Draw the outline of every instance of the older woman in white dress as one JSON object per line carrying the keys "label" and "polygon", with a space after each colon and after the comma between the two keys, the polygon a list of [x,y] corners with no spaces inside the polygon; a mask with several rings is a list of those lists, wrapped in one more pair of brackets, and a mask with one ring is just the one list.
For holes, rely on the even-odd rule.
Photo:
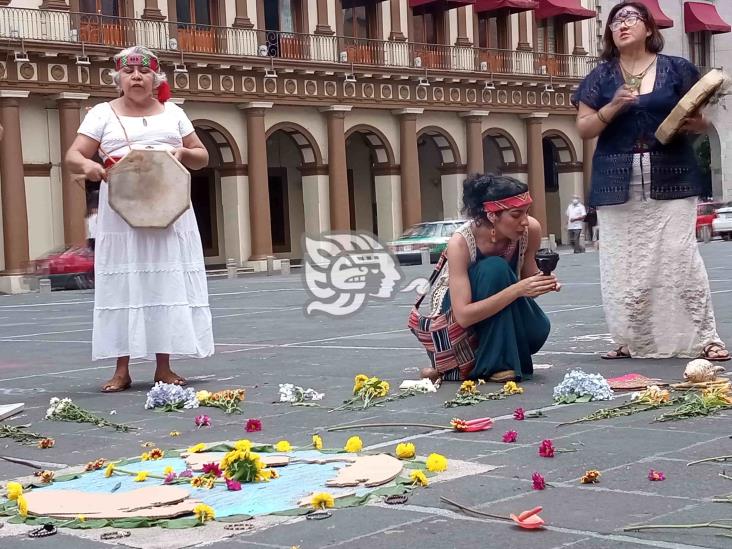
{"label": "older woman in white dress", "polygon": [[[193,170],[204,168],[208,162],[208,154],[184,112],[176,105],[165,101],[171,94],[155,55],[144,47],[134,47],[121,51],[115,58],[115,80],[121,93],[118,99],[97,105],[88,112],[66,157],[66,161],[73,173],[82,173],[87,180],[102,181],[100,190],[95,262],[96,283],[92,347],[93,360],[116,358],[116,372],[102,388],[102,392],[119,392],[131,387],[129,360],[139,358],[156,359],[155,381],[184,385],[187,381],[170,369],[170,356],[206,357],[213,354],[214,346],[202,247],[193,209],[189,209],[166,229],[134,229],[109,206],[105,169],[127,154],[132,146],[166,146],[182,164]],[[105,162],[104,166],[92,160],[97,151]]]}

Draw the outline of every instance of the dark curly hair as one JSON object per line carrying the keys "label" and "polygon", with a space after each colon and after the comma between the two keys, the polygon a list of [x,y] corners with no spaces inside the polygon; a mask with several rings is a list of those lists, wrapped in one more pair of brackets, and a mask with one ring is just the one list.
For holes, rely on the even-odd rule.
{"label": "dark curly hair", "polygon": [[528,191],[528,185],[512,177],[489,174],[477,174],[465,180],[463,186],[463,207],[461,211],[464,216],[479,223],[488,221],[483,207],[483,202],[508,198]]}

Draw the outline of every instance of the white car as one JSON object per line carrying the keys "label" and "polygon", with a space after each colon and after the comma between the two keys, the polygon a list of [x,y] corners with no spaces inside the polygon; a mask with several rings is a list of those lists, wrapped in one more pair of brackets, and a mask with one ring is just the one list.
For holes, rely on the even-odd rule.
{"label": "white car", "polygon": [[732,207],[724,207],[716,210],[716,215],[712,222],[713,233],[721,236],[724,240],[728,240],[732,239]]}

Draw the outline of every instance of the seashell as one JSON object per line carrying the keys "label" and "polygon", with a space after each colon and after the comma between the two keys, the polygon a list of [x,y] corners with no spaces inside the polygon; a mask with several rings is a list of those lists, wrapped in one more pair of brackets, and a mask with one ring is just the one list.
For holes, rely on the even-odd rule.
{"label": "seashell", "polygon": [[684,379],[689,382],[696,383],[711,381],[715,380],[718,373],[725,372],[725,368],[721,366],[716,366],[706,359],[694,359],[687,364],[684,373]]}

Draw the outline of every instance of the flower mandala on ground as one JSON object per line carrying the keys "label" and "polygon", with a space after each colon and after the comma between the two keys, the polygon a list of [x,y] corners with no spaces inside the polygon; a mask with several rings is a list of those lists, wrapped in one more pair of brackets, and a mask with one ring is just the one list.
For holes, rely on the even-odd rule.
{"label": "flower mandala on ground", "polygon": [[362,440],[357,436],[351,436],[347,441],[344,447],[344,451],[351,453],[356,453],[361,451],[363,447]]}
{"label": "flower mandala on ground", "polygon": [[541,442],[539,449],[539,456],[547,458],[553,458],[555,455],[555,449],[551,440],[546,439]]}
{"label": "flower mandala on ground", "polygon": [[544,490],[546,486],[545,480],[543,476],[537,472],[532,473],[532,488],[535,490]]}
{"label": "flower mandala on ground", "polygon": [[399,459],[410,459],[414,457],[416,453],[416,449],[414,443],[399,443],[396,447],[395,451],[396,455]]}
{"label": "flower mandala on ground", "polygon": [[228,491],[240,491],[241,489],[241,483],[238,481],[230,479],[225,479],[226,485]]}
{"label": "flower mandala on ground", "polygon": [[249,433],[254,432],[260,432],[262,429],[262,424],[261,420],[257,419],[248,419],[244,429]]}
{"label": "flower mandala on ground", "polygon": [[585,402],[601,400],[611,400],[614,394],[607,380],[599,374],[589,374],[580,369],[575,369],[565,374],[563,381],[553,389],[553,396],[556,403],[564,403]]}
{"label": "flower mandala on ground", "polygon": [[47,410],[45,417],[46,420],[62,421],[82,423],[89,423],[101,427],[111,427],[118,431],[126,432],[134,428],[127,425],[114,423],[92,413],[80,407],[68,398],[60,399],[54,396],[50,401],[50,406]]}
{"label": "flower mandala on ground", "polygon": [[134,479],[135,482],[142,482],[146,481],[149,473],[146,471],[142,471],[138,472]]}
{"label": "flower mandala on ground", "polygon": [[163,411],[178,411],[184,409],[192,409],[200,407],[194,388],[185,388],[175,384],[168,384],[158,381],[150,390],[147,394],[145,409],[163,408]]}
{"label": "flower mandala on ground", "polygon": [[507,395],[523,394],[524,389],[518,385],[515,381],[509,381],[504,384],[502,391]]}
{"label": "flower mandala on ground", "polygon": [[201,406],[214,407],[219,408],[228,414],[237,413],[241,413],[240,404],[245,398],[246,393],[244,389],[229,389],[213,393],[206,391],[199,391],[196,395],[198,401]]}
{"label": "flower mandala on ground", "polygon": [[435,453],[431,453],[428,457],[426,461],[426,466],[429,471],[434,472],[441,472],[446,470],[448,465],[447,459],[442,455]]}
{"label": "flower mandala on ground", "polygon": [[582,484],[590,484],[599,483],[599,478],[601,474],[598,470],[587,470],[584,476],[579,479]]}
{"label": "flower mandala on ground", "polygon": [[23,488],[21,484],[17,482],[9,482],[6,487],[7,494],[7,498],[12,501],[17,500],[23,493]]}
{"label": "flower mandala on ground", "polygon": [[418,484],[423,487],[428,487],[429,482],[424,472],[420,470],[415,470],[410,473],[410,478],[413,482],[413,486]]}
{"label": "flower mandala on ground", "polygon": [[312,435],[312,444],[314,448],[314,449],[321,450],[323,447],[323,441],[321,437],[319,435],[315,434],[316,435]]}
{"label": "flower mandala on ground", "polygon": [[518,434],[516,431],[510,430],[503,434],[502,441],[505,443],[512,443],[516,442]]}
{"label": "flower mandala on ground", "polygon": [[205,415],[199,415],[195,417],[194,422],[197,428],[206,427],[210,427],[211,425],[211,420],[209,416]]}
{"label": "flower mandala on ground", "polygon": [[55,444],[55,440],[51,438],[42,438],[38,443],[38,447],[42,449],[46,449],[53,448]]}
{"label": "flower mandala on ground", "polygon": [[525,419],[525,412],[523,408],[516,408],[518,409],[514,410],[513,415],[514,419],[517,420],[521,421]]}
{"label": "flower mandala on ground", "polygon": [[215,519],[215,513],[213,509],[209,506],[204,504],[199,504],[194,507],[193,511],[198,521],[202,524],[210,520]]}
{"label": "flower mandala on ground", "polygon": [[292,447],[288,440],[281,440],[276,443],[275,448],[277,452],[290,452],[292,451]]}
{"label": "flower mandala on ground", "polygon": [[311,504],[314,509],[320,509],[320,510],[334,507],[334,498],[330,493],[321,492],[313,495],[311,499]]}
{"label": "flower mandala on ground", "polygon": [[650,469],[648,475],[648,480],[653,481],[664,481],[665,479],[665,475],[663,472],[654,470],[655,469]]}
{"label": "flower mandala on ground", "polygon": [[227,453],[221,461],[220,467],[224,472],[225,479],[235,480],[244,483],[267,481],[271,478],[270,470],[268,470],[258,454],[242,447],[238,450],[235,446],[235,449]]}

